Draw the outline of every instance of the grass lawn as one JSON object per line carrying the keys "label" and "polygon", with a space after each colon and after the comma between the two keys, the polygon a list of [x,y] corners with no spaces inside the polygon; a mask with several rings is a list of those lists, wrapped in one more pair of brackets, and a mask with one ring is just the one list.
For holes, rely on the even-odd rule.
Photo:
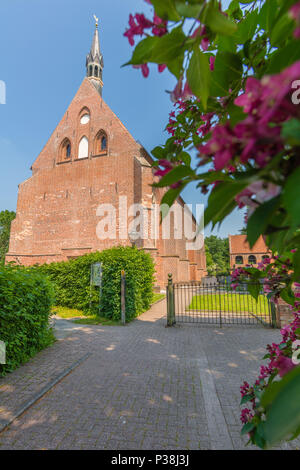
{"label": "grass lawn", "polygon": [[122,323],[119,321],[115,321],[104,317],[100,317],[96,315],[86,315],[81,311],[76,309],[72,309],[65,307],[57,306],[52,308],[52,313],[64,319],[72,319],[74,323],[82,324],[95,325],[100,325],[98,324],[110,326],[115,325],[119,325]]}
{"label": "grass lawn", "polygon": [[[73,322],[79,324],[96,325],[111,326],[122,325],[121,321],[117,321],[96,315],[84,315],[83,311],[78,310],[60,306],[56,306],[52,308],[52,313],[57,316],[64,319],[72,319]],[[155,293],[153,295],[153,299],[152,304],[164,298],[165,294]]]}
{"label": "grass lawn", "polygon": [[158,293],[154,293],[153,296],[152,304],[164,298],[165,298],[165,294]]}
{"label": "grass lawn", "polygon": [[259,295],[257,302],[250,294],[229,293],[229,294],[221,293],[223,294],[203,294],[194,296],[187,310],[201,310],[205,311],[216,310],[221,310],[224,312],[241,312],[257,314],[268,314],[269,311],[267,298],[263,295]]}

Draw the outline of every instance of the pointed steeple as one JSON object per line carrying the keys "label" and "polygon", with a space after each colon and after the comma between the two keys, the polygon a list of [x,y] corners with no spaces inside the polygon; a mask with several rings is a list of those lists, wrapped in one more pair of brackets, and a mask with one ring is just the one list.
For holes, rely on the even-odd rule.
{"label": "pointed steeple", "polygon": [[92,45],[90,52],[87,56],[86,61],[87,76],[94,85],[99,92],[102,97],[103,80],[102,82],[103,68],[104,64],[103,61],[103,57],[100,50],[100,45],[98,27],[98,18],[94,15],[96,21],[96,25]]}

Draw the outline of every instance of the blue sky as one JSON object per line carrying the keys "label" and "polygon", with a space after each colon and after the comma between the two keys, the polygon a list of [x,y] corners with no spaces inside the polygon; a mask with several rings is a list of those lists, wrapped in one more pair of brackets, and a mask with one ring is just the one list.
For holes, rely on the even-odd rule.
{"label": "blue sky", "polygon": [[[0,105],[0,152],[1,162],[0,185],[0,210],[16,208],[18,184],[31,176],[30,167],[49,138],[73,98],[85,75],[85,58],[90,48],[94,29],[93,13],[100,17],[100,33],[101,47],[104,58],[104,83],[103,98],[125,125],[136,140],[140,141],[148,151],[166,140],[166,135],[163,131],[168,119],[168,115],[172,107],[169,97],[165,90],[173,90],[176,80],[166,71],[159,75],[155,66],[151,67],[150,76],[147,80],[143,78],[140,71],[128,67],[120,68],[131,56],[132,49],[123,35],[128,22],[129,13],[149,11],[149,6],[142,0],[10,0],[0,4],[0,80],[5,81],[7,89],[7,105]],[[223,223],[219,232],[212,232],[223,237],[238,232],[243,225],[243,212],[237,211]],[[206,199],[193,187],[188,187],[183,195],[187,203],[205,203]],[[206,229],[206,235],[210,235],[210,230]]]}

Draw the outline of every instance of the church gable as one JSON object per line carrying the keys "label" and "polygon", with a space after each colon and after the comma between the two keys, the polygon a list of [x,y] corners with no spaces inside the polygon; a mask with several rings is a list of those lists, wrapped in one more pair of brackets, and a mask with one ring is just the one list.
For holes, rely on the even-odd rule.
{"label": "church gable", "polygon": [[107,155],[112,157],[124,154],[134,157],[140,157],[141,151],[141,146],[134,139],[129,132],[101,97],[98,91],[92,82],[87,78],[85,78],[62,119],[38,157],[32,166],[33,174],[35,174],[39,171],[52,168],[58,165],[71,163],[77,160],[90,159]]}

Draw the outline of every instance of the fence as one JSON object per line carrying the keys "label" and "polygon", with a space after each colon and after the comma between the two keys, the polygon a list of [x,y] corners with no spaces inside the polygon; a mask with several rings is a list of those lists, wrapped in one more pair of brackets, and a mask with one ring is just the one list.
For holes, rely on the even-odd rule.
{"label": "fence", "polygon": [[268,326],[275,326],[275,311],[274,307],[262,290],[259,293],[257,300],[251,296],[248,284],[242,285],[235,290],[227,283],[209,283],[193,282],[173,283],[171,274],[169,276],[167,291],[168,325],[171,326],[176,323],[186,322],[191,323],[216,324],[221,327],[226,324],[249,325],[260,324]]}

